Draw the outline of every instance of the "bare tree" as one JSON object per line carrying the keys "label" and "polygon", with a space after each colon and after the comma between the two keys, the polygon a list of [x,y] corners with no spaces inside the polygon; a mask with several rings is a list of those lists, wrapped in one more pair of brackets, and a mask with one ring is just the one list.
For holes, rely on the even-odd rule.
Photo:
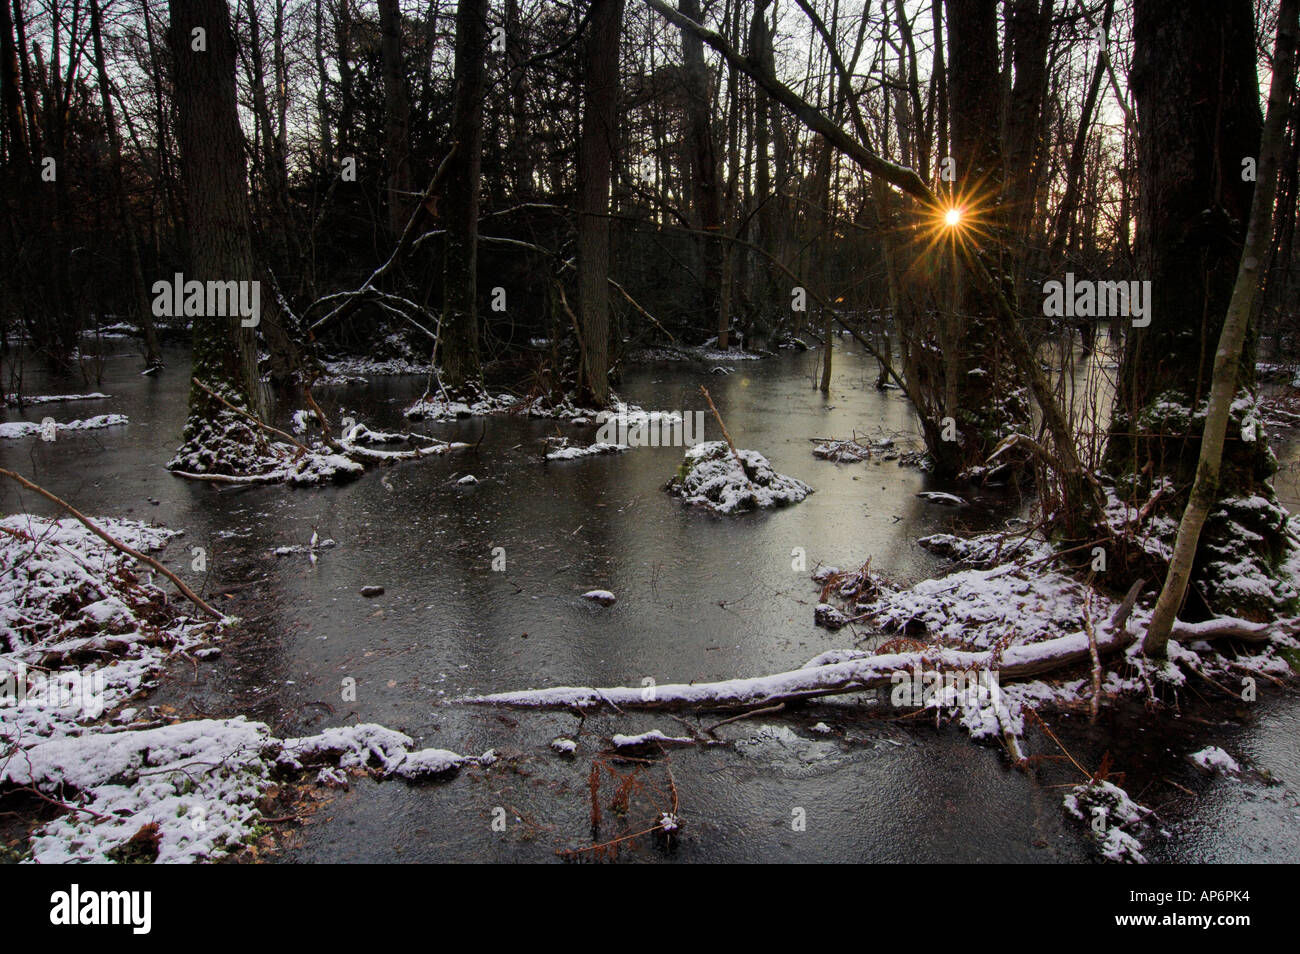
{"label": "bare tree", "polygon": [[624,0],[593,0],[584,53],[584,102],[578,164],[579,191],[578,206],[578,287],[580,314],[583,394],[594,406],[603,407],[609,403],[610,325],[608,280],[610,256],[609,200],[618,124],[620,34]]}

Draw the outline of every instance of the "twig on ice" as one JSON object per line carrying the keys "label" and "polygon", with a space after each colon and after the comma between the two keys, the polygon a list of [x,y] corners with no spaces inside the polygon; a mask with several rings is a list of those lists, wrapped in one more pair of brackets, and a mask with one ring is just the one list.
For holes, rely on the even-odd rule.
{"label": "twig on ice", "polygon": [[785,706],[784,701],[773,706],[766,707],[753,710],[734,716],[718,722],[704,730],[706,733],[711,734],[717,729],[728,724],[755,716],[779,712],[784,710]]}

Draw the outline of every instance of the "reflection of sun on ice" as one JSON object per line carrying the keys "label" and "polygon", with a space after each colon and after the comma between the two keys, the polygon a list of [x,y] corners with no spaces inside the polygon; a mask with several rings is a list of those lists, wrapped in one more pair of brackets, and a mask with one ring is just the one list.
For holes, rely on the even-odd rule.
{"label": "reflection of sun on ice", "polygon": [[955,227],[961,223],[962,215],[961,210],[955,207],[947,210],[944,219],[946,227]]}

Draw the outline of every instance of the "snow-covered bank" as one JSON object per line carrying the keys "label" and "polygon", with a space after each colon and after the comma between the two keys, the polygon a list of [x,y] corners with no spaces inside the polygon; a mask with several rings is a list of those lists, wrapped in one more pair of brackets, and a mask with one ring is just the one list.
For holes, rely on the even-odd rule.
{"label": "snow-covered bank", "polygon": [[[74,520],[53,520],[22,514],[0,519],[0,790],[31,789],[67,811],[33,830],[23,859],[43,863],[127,861],[192,862],[216,858],[256,835],[263,821],[262,800],[276,780],[307,778],[304,773],[327,772],[324,784],[347,784],[347,769],[413,781],[446,775],[467,764],[488,765],[496,760],[492,752],[471,758],[440,748],[421,749],[405,734],[370,724],[334,728],[306,738],[277,739],[265,724],[238,718],[173,721],[160,711],[130,705],[135,697],[154,686],[169,658],[178,653],[206,654],[200,645],[222,634],[216,623],[191,618],[138,565]],[[142,552],[161,550],[179,532],[130,520],[100,519],[95,523],[122,542]]]}
{"label": "snow-covered bank", "polygon": [[0,766],[0,785],[30,786],[68,803],[69,812],[37,828],[31,839],[31,861],[39,863],[102,862],[131,859],[169,863],[214,860],[256,834],[265,817],[259,804],[276,781],[315,772],[318,781],[347,785],[347,769],[413,781],[446,776],[466,765],[491,765],[497,758],[491,750],[475,758],[439,748],[418,749],[410,736],[371,723],[327,729],[314,737],[276,739],[265,724],[240,718],[205,719],[117,730],[105,726],[23,747]]}
{"label": "snow-covered bank", "polygon": [[[74,519],[52,520],[20,513],[0,519],[0,685],[6,696],[0,703],[0,745],[77,734],[103,711],[111,711],[152,682],[170,654],[191,648],[218,634],[214,622],[185,615],[188,604],[168,606],[168,595],[149,575]],[[178,532],[133,521],[107,518],[95,521],[107,533],[140,552],[160,551]],[[58,694],[47,684],[44,695],[20,691],[20,677],[60,670],[66,675],[66,688]],[[92,690],[96,698],[82,699]]]}

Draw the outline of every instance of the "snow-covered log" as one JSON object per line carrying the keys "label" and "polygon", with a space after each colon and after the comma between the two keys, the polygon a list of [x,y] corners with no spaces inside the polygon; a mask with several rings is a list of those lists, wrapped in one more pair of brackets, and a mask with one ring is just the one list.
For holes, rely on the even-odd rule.
{"label": "snow-covered log", "polygon": [[[939,667],[946,670],[996,670],[1003,681],[1029,677],[1077,663],[1090,657],[1087,633],[1079,632],[1051,640],[1006,648],[997,659],[992,651],[972,652],[938,648],[928,651],[861,656],[770,675],[706,683],[657,685],[651,690],[641,687],[561,687],[465,697],[460,702],[523,708],[630,709],[653,710],[660,709],[749,707],[874,689],[892,684],[895,673]],[[1098,651],[1104,654],[1123,650],[1135,640],[1134,633],[1105,626],[1098,628]]]}

